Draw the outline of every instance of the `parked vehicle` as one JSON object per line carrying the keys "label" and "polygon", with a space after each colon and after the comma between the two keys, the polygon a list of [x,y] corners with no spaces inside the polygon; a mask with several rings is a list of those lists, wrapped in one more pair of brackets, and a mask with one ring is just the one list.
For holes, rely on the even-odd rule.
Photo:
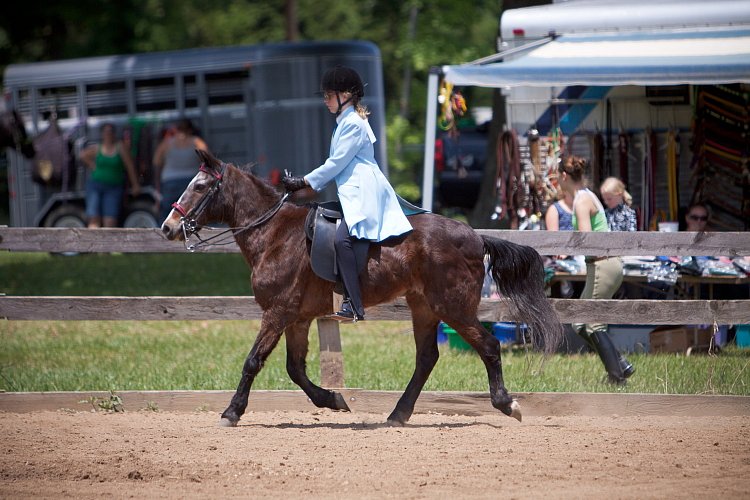
{"label": "parked vehicle", "polygon": [[441,132],[436,139],[435,148],[435,167],[438,177],[437,202],[441,208],[458,208],[470,210],[474,207],[478,198],[486,162],[489,122],[480,125],[461,128],[455,131]]}

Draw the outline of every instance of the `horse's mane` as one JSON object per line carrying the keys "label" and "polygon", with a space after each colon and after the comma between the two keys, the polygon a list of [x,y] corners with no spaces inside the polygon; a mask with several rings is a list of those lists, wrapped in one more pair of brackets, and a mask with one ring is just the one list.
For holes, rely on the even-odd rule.
{"label": "horse's mane", "polygon": [[248,174],[255,175],[253,171],[254,168],[257,167],[258,163],[256,162],[250,162],[240,165],[235,165],[235,167],[245,174]]}
{"label": "horse's mane", "polygon": [[273,185],[268,179],[258,176],[253,170],[258,166],[257,162],[250,162],[242,165],[228,164],[234,167],[244,176],[252,180],[259,188],[263,193],[271,195],[278,196],[278,188]]}

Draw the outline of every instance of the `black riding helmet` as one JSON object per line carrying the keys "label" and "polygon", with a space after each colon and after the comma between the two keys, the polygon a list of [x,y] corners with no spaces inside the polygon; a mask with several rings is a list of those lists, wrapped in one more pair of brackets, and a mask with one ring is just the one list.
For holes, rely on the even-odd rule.
{"label": "black riding helmet", "polygon": [[322,77],[320,87],[322,92],[330,91],[342,93],[347,92],[352,96],[342,103],[337,95],[338,105],[337,116],[341,111],[341,107],[352,100],[359,101],[364,95],[364,85],[359,75],[354,69],[343,66],[337,66],[327,70]]}

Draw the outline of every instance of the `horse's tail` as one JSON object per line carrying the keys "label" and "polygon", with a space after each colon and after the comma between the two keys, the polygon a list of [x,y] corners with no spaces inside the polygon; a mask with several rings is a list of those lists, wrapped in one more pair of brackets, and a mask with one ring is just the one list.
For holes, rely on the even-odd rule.
{"label": "horse's tail", "polygon": [[489,256],[488,272],[496,283],[499,293],[510,302],[511,315],[528,326],[533,344],[548,353],[554,352],[563,339],[563,328],[556,313],[545,295],[543,262],[541,257],[536,250],[530,247],[483,235],[484,253]]}

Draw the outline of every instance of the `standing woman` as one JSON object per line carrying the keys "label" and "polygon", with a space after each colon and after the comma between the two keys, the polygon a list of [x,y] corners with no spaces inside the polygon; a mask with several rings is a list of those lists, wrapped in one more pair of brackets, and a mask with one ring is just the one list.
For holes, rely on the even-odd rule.
{"label": "standing woman", "polygon": [[196,149],[208,150],[206,143],[199,137],[194,134],[194,129],[190,120],[182,117],[176,124],[174,133],[166,135],[157,148],[153,158],[153,164],[156,168],[155,178],[157,191],[161,195],[160,206],[161,220],[166,219],[170,212],[172,203],[176,201],[196,174]]}
{"label": "standing woman", "polygon": [[290,193],[309,186],[319,192],[331,181],[335,181],[344,216],[335,236],[336,259],[345,289],[345,298],[342,309],[332,316],[336,319],[354,322],[364,320],[364,308],[361,295],[358,272],[362,263],[357,259],[366,259],[368,244],[410,232],[412,228],[402,210],[395,192],[375,161],[373,144],[377,140],[367,120],[369,112],[360,102],[364,95],[364,86],[358,73],[351,68],[338,66],[326,71],[320,84],[325,104],[330,112],[336,115],[336,122],[328,159],[321,165],[303,177],[283,177],[282,182]]}
{"label": "standing woman", "polygon": [[133,196],[137,196],[140,189],[133,161],[128,148],[120,141],[116,137],[114,124],[104,122],[101,126],[101,144],[88,146],[81,154],[81,159],[91,171],[86,182],[86,212],[89,228],[110,227],[116,227],[121,210],[125,188],[125,175],[129,178]]}
{"label": "standing woman", "polygon": [[[573,197],[573,225],[575,230],[608,232],[609,230],[603,206],[596,196],[584,184],[584,174],[588,165],[586,160],[572,156],[565,159],[560,168],[560,183],[563,189]],[[598,353],[608,374],[609,382],[619,385],[623,384],[636,370],[616,349],[608,333],[608,324],[596,324],[573,324],[574,330]],[[586,256],[586,280],[581,299],[611,299],[620,286],[623,278],[621,257],[602,257]]]}

